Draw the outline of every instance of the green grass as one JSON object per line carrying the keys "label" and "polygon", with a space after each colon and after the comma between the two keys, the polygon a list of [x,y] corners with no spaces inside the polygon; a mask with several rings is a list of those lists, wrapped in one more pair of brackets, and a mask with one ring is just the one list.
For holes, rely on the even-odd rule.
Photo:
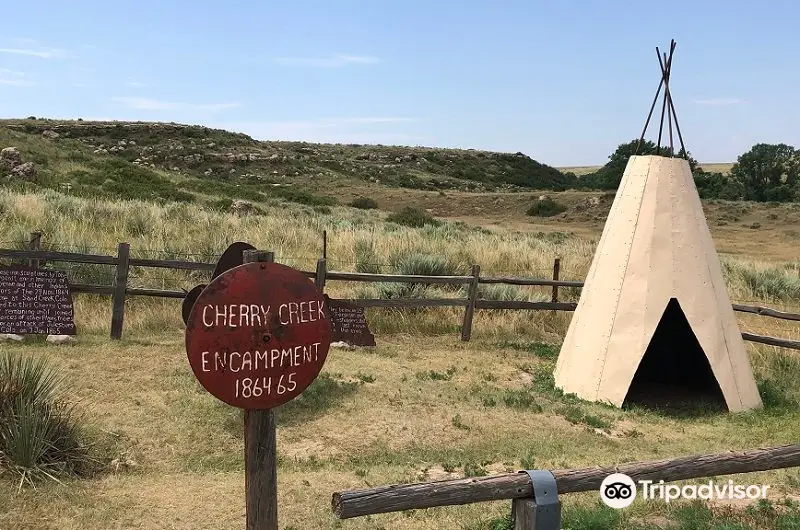
{"label": "green grass", "polygon": [[580,407],[575,405],[569,405],[557,408],[557,413],[563,416],[568,422],[575,424],[583,424],[589,427],[606,430],[611,428],[613,426],[612,422],[598,416],[594,415],[588,413]]}
{"label": "green grass", "polygon": [[316,379],[312,383],[300,396],[280,407],[276,416],[278,425],[291,425],[301,422],[306,422],[322,415],[331,408],[336,406],[338,402],[351,396],[358,391],[361,386],[368,382],[374,382],[374,378],[370,381],[370,376],[362,376],[357,382],[343,381],[336,378],[333,374],[323,373]]}
{"label": "green grass", "polygon": [[[681,502],[670,506],[662,513],[654,514],[652,508],[645,511],[645,507],[620,510],[615,510],[597,501],[592,504],[565,504],[562,508],[561,527],[565,530],[795,530],[800,527],[800,510],[796,504],[785,504],[779,507],[769,502],[764,502],[745,510],[739,511],[724,507],[713,509],[700,502]],[[514,530],[510,512],[503,516],[473,523],[462,528],[473,530]]]}
{"label": "green grass", "polygon": [[502,349],[510,349],[527,352],[543,359],[556,360],[558,356],[560,346],[551,344],[536,342],[506,341],[494,343],[495,347]]}
{"label": "green grass", "polygon": [[502,397],[503,402],[508,408],[525,409],[535,412],[542,412],[542,407],[536,403],[536,398],[530,391],[524,390],[506,390]]}

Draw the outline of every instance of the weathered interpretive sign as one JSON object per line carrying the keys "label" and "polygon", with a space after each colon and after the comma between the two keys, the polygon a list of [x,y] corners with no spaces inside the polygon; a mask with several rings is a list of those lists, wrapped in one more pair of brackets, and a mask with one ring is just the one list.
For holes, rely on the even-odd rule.
{"label": "weathered interpretive sign", "polygon": [[67,278],[63,272],[50,270],[21,267],[0,267],[0,333],[9,334],[76,335],[73,306]]}
{"label": "weathered interpretive sign", "polygon": [[232,268],[211,281],[198,295],[189,314],[186,330],[186,350],[191,367],[202,386],[219,399],[233,406],[246,409],[270,409],[290,401],[304,391],[318,375],[326,359],[331,341],[331,326],[324,297],[303,273],[284,265],[268,262],[251,262]]}
{"label": "weathered interpretive sign", "polygon": [[331,299],[326,295],[324,296],[330,312],[330,316],[332,332],[332,340],[336,342],[341,341],[357,346],[376,346],[374,335],[370,332],[363,307],[345,302]]}

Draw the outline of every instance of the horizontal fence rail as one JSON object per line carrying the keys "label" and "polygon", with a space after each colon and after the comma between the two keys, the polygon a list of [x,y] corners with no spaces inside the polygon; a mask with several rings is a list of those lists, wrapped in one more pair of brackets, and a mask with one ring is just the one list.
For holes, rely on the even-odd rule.
{"label": "horizontal fence rail", "polygon": [[119,259],[114,256],[97,255],[37,250],[18,250],[0,249],[0,258],[27,259],[33,259],[47,261],[74,263],[117,265]]}
{"label": "horizontal fence rail", "polygon": [[[318,260],[316,271],[300,271],[314,282],[322,291],[327,281],[401,283],[414,284],[467,286],[467,298],[420,299],[416,298],[368,299],[361,298],[340,300],[365,308],[425,308],[464,307],[465,311],[462,326],[462,341],[470,339],[474,310],[510,310],[575,311],[577,302],[559,302],[558,287],[581,288],[585,282],[559,279],[561,259],[555,258],[552,279],[530,278],[506,276],[480,276],[480,267],[474,266],[471,275],[417,275],[381,274],[327,270],[327,260],[322,258]],[[130,250],[128,243],[119,243],[117,256],[41,250],[41,233],[33,232],[27,249],[0,249],[0,257],[27,261],[30,265],[38,267],[44,262],[56,262],[107,265],[116,267],[114,285],[69,284],[72,293],[111,295],[114,314],[111,337],[117,339],[121,338],[124,315],[124,301],[126,296],[144,296],[177,299],[184,299],[186,291],[128,287],[129,267],[150,267],[189,271],[212,272],[217,266],[211,263],[189,261],[135,258],[129,256]],[[484,284],[551,287],[552,291],[551,301],[488,300],[479,298],[478,286]],[[800,314],[755,305],[731,304],[734,311],[785,320],[800,321]],[[800,350],[800,341],[742,332],[743,339],[752,342]]]}
{"label": "horizontal fence rail", "polygon": [[478,283],[485,284],[501,284],[525,286],[549,286],[572,287],[583,287],[583,282],[577,281],[570,281],[528,278],[508,277],[481,277]]}
{"label": "horizontal fence rail", "polygon": [[746,332],[742,332],[742,336],[744,340],[764,344],[792,349],[800,350],[800,341],[759,335]]}
{"label": "horizontal fence rail", "polygon": [[798,314],[762,307],[737,304],[732,304],[735,311],[756,314],[762,316],[767,316],[787,320],[800,321],[800,314]]}
{"label": "horizontal fence rail", "polygon": [[461,285],[470,283],[472,280],[472,276],[435,276],[413,275],[397,275],[347,272],[339,271],[331,271],[326,273],[326,278],[335,280],[365,282],[383,282],[406,283],[436,284],[447,285]]}
{"label": "horizontal fence rail", "polygon": [[[344,519],[399,511],[534,497],[530,476],[522,472],[484,477],[437,481],[425,483],[401,484],[357,490],[335,492],[332,497],[332,510],[337,517]],[[800,466],[800,443],[784,446],[639,462],[621,464],[610,467],[557,470],[552,471],[559,494],[598,490],[605,477],[613,473],[624,473],[635,481],[644,480],[671,482],[682,480],[796,467]]]}

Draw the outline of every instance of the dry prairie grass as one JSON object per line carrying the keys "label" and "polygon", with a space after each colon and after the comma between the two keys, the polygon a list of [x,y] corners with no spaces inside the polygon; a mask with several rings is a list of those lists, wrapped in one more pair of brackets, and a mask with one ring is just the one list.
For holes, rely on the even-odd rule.
{"label": "dry prairie grass", "polygon": [[[375,350],[333,350],[315,387],[278,411],[279,484],[281,528],[484,528],[507,512],[508,502],[392,514],[339,522],[330,513],[332,491],[436,478],[445,473],[493,473],[528,468],[580,467],[795,442],[798,436],[799,359],[783,349],[749,345],[750,357],[759,379],[772,381],[777,397],[788,400],[765,411],[738,415],[706,414],[686,418],[565,401],[547,385],[557,347],[569,321],[570,313],[477,312],[471,343],[457,340],[462,311],[448,309],[415,312],[371,311],[368,318],[379,343]],[[219,402],[198,386],[186,361],[178,301],[133,299],[127,302],[124,340],[113,344],[105,338],[111,317],[108,297],[79,296],[75,305],[80,337],[75,345],[59,348],[36,343],[1,347],[48,358],[72,379],[83,408],[89,412],[97,439],[111,447],[109,472],[94,479],[14,493],[14,488],[0,488],[0,529],[240,528],[244,519],[242,415]],[[144,203],[88,201],[49,193],[23,195],[0,192],[0,242],[22,241],[31,230],[42,229],[53,249],[113,253],[117,241],[130,241],[134,256],[213,259],[232,241],[243,240],[277,252],[279,261],[310,270],[320,251],[321,230],[328,230],[331,267],[351,270],[365,259],[358,249],[368,244],[387,270],[393,256],[417,253],[443,256],[461,273],[477,262],[485,273],[549,277],[554,256],[562,257],[563,278],[580,279],[587,272],[594,248],[593,240],[563,233],[544,234],[501,228],[487,230],[449,223],[436,228],[408,229],[383,223],[381,213],[337,208],[325,216],[306,208],[279,206],[262,216],[238,217],[173,205],[162,207]],[[769,262],[752,257],[725,259],[731,298],[796,309],[797,262]],[[190,288],[205,277],[152,269],[134,271],[133,285],[154,288]],[[739,481],[772,484],[770,499],[797,494],[800,477],[794,469],[740,476]],[[740,314],[742,330],[799,339],[797,324]],[[581,494],[563,500],[568,509],[593,505],[597,495]],[[77,266],[70,274],[108,281],[111,273]],[[352,296],[358,285],[331,282],[331,296]],[[663,509],[640,505],[630,513],[662,518]],[[578,290],[561,289],[562,299],[577,299]],[[549,289],[530,288],[531,296],[549,296]]]}
{"label": "dry prairie grass", "polygon": [[[416,230],[382,222],[381,212],[336,208],[332,215],[321,215],[308,208],[283,205],[260,216],[242,217],[175,204],[164,206],[132,201],[119,202],[91,201],[50,192],[24,195],[0,191],[0,242],[21,245],[33,230],[44,230],[44,247],[56,250],[114,255],[118,241],[130,242],[132,256],[213,262],[232,241],[241,240],[276,252],[278,261],[305,270],[313,270],[321,249],[321,233],[328,230],[329,269],[352,270],[367,262],[384,272],[395,272],[392,262],[413,253],[443,258],[455,274],[468,274],[472,264],[480,264],[484,275],[500,274],[550,278],[554,257],[561,257],[561,279],[582,279],[588,271],[594,249],[594,240],[564,232],[526,232],[503,228],[483,229],[453,222]],[[756,303],[789,309],[800,307],[800,260],[784,262],[764,261],[755,258],[723,257],[730,296],[735,302]],[[459,328],[461,311],[455,310],[422,311],[413,314],[376,310],[370,312],[377,332],[453,333]],[[533,315],[510,311],[506,313],[483,313],[476,325],[476,332],[497,335],[522,332],[552,338],[564,330],[570,315]],[[163,329],[180,329],[179,306],[176,302],[140,299],[130,299],[125,333]],[[152,268],[132,268],[131,286],[161,289],[189,289],[207,279],[207,274]],[[110,320],[107,298],[80,296],[77,301],[77,320],[82,332],[102,332]],[[113,280],[113,267],[98,265],[72,265],[64,266],[73,282],[110,285]],[[353,297],[367,287],[351,282],[329,282],[327,290],[334,297]],[[778,331],[796,339],[798,331],[777,320],[761,318],[752,324],[764,331]],[[550,288],[530,286],[519,291],[532,299],[550,296]],[[559,299],[576,301],[580,290],[561,288]]]}
{"label": "dry prairie grass", "polygon": [[[278,410],[278,436],[281,528],[430,528],[479,526],[506,513],[507,502],[388,515],[336,523],[329,508],[331,492],[382,484],[433,479],[446,470],[456,475],[511,472],[528,467],[555,468],[576,467],[795,442],[799,434],[797,409],[737,415],[710,414],[689,420],[639,411],[622,411],[595,404],[570,404],[553,394],[541,377],[552,369],[551,349],[521,341],[501,343],[487,339],[464,344],[454,338],[383,336],[375,350],[332,351],[309,405],[302,405],[305,396]],[[72,379],[100,437],[113,437],[118,457],[122,454],[129,467],[65,487],[50,485],[18,494],[5,487],[0,496],[0,528],[239,528],[243,517],[243,448],[241,415],[201,389],[187,366],[180,333],[165,333],[112,345],[100,337],[82,337],[78,345],[55,350],[44,345],[15,346],[28,355],[46,356]],[[747,480],[772,485],[771,500],[796,492],[797,471],[785,470],[747,475]],[[754,347],[755,370],[761,374],[774,368],[775,351]],[[576,495],[564,500],[571,507],[595,500],[591,495]]]}

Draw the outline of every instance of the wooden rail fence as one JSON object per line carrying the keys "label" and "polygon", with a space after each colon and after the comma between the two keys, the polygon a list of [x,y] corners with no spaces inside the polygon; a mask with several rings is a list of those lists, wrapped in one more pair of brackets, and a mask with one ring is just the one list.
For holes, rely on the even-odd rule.
{"label": "wooden rail fence", "polygon": [[[559,530],[559,526],[551,526],[543,519],[537,520],[537,501],[531,475],[519,472],[492,476],[438,481],[425,483],[401,484],[366,489],[336,492],[332,496],[332,510],[338,518],[343,519],[415,509],[460,505],[488,501],[513,500],[512,511],[516,530]],[[800,444],[676,458],[653,461],[627,463],[601,468],[570,469],[549,471],[559,494],[600,490],[601,483],[609,474],[620,473],[627,475],[635,482],[649,480],[657,483],[662,480],[666,483],[682,480],[796,467],[800,466]],[[560,514],[560,503],[557,507]]]}
{"label": "wooden rail fence", "polygon": [[[481,268],[474,264],[470,275],[458,276],[436,276],[360,273],[328,270],[326,258],[319,258],[314,272],[303,271],[323,291],[328,280],[355,282],[386,282],[435,285],[467,286],[467,298],[418,299],[414,298],[386,299],[348,299],[340,300],[367,308],[407,308],[464,307],[464,313],[461,330],[461,340],[470,341],[475,310],[531,310],[574,311],[578,303],[558,301],[559,287],[581,288],[584,284],[580,281],[559,280],[561,260],[555,257],[552,279],[545,279],[499,276],[481,276]],[[99,285],[70,283],[70,292],[108,295],[112,297],[111,339],[121,339],[124,322],[125,299],[129,296],[144,296],[183,299],[187,292],[155,289],[128,287],[130,267],[151,267],[212,273],[216,264],[190,261],[135,258],[130,257],[130,244],[123,242],[118,244],[116,256],[87,254],[41,250],[41,233],[33,232],[26,250],[0,249],[0,257],[27,261],[30,266],[38,267],[44,262],[60,262],[107,265],[115,267],[114,285]],[[552,287],[551,301],[484,300],[479,298],[480,284],[497,284],[521,286],[539,286]],[[735,311],[786,320],[800,321],[800,314],[757,306],[732,304]],[[742,332],[744,340],[781,347],[800,350],[800,341]]]}

